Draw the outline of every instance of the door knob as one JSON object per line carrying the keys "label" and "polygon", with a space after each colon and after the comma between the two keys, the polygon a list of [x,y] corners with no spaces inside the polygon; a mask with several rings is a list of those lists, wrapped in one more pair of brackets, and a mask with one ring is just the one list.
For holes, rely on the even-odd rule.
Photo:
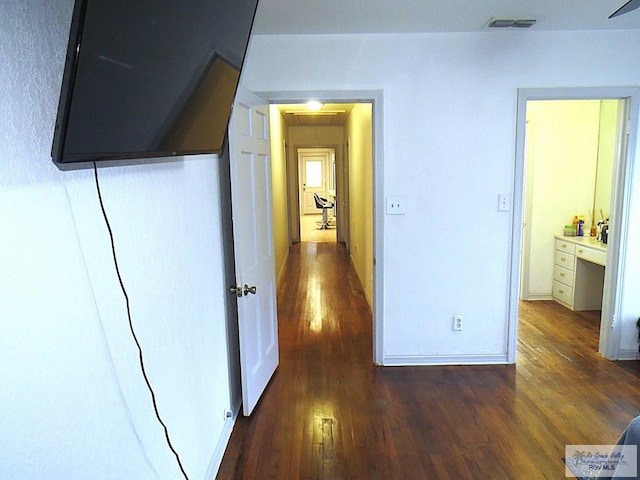
{"label": "door knob", "polygon": [[249,287],[246,283],[244,286],[244,292],[243,290],[244,295],[248,295],[249,293],[254,294],[256,294],[257,288],[254,286]]}
{"label": "door knob", "polygon": [[243,294],[243,290],[241,286],[232,286],[229,288],[229,292],[234,295],[237,295],[237,297],[242,297],[244,293]]}

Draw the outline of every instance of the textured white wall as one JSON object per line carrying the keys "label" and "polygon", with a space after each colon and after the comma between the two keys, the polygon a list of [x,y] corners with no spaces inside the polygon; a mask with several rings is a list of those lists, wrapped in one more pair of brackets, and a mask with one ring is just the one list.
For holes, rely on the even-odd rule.
{"label": "textured white wall", "polygon": [[[0,386],[0,479],[136,479],[181,478],[154,412],[139,369],[136,349],[128,330],[124,300],[117,283],[106,230],[98,206],[92,171],[59,172],[50,160],[50,148],[73,1],[8,0],[0,5],[0,83],[2,110],[0,124]],[[224,435],[224,412],[230,408],[225,329],[217,157],[199,157],[163,164],[100,169],[104,198],[112,224],[122,273],[130,297],[133,321],[144,350],[149,377],[156,391],[159,408],[191,479],[201,479],[216,468],[215,450]]]}
{"label": "textured white wall", "polygon": [[[640,62],[636,53],[640,38],[640,31],[586,32],[510,32],[467,34],[258,36],[253,39],[243,77],[244,86],[255,91],[384,90],[384,167],[385,195],[406,195],[406,215],[401,220],[384,217],[384,355],[397,361],[485,360],[505,358],[507,340],[507,316],[510,260],[511,214],[497,212],[498,193],[510,194],[513,190],[517,88],[524,87],[602,86],[633,85],[640,81]],[[629,254],[623,304],[625,312],[623,335],[625,342],[636,342],[637,332],[625,305],[636,302],[630,292],[640,289],[637,253]],[[451,332],[452,314],[465,314],[464,332]],[[630,218],[640,218],[639,197],[635,194]],[[637,222],[629,237],[630,246],[640,244]]]}

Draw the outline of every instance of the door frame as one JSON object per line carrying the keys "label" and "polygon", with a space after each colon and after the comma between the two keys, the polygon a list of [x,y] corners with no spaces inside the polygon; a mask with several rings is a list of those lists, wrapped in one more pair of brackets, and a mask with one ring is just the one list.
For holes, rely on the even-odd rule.
{"label": "door frame", "polygon": [[603,297],[603,307],[600,330],[599,353],[609,359],[618,359],[620,350],[621,318],[621,299],[624,276],[624,266],[623,261],[626,257],[633,161],[635,157],[640,107],[640,87],[577,87],[575,88],[530,88],[518,89],[516,131],[516,150],[515,154],[512,220],[511,263],[509,283],[510,287],[508,303],[508,341],[507,354],[509,363],[515,363],[517,346],[518,306],[519,301],[522,253],[522,237],[525,167],[526,107],[529,100],[568,100],[627,99],[628,119],[629,130],[626,154],[617,160],[614,169],[614,185],[612,189],[612,209],[609,221],[615,226],[607,246],[607,261]]}
{"label": "door frame", "polygon": [[383,90],[345,90],[343,91],[263,91],[255,93],[272,104],[303,103],[312,98],[327,103],[372,103],[373,167],[373,249],[374,253],[373,264],[373,294],[372,319],[373,339],[373,363],[382,366],[384,362],[383,346],[384,320],[383,316],[384,308],[383,302],[384,296],[384,257],[383,253],[384,233],[384,183],[383,174],[384,170],[383,151]]}
{"label": "door frame", "polygon": [[[300,218],[302,214],[301,203],[301,191],[300,187],[301,179],[300,167],[299,162],[292,162],[288,190],[290,198],[297,197],[297,203],[289,201],[289,205],[291,209],[289,222],[290,234],[289,241],[290,245],[301,241],[301,225]],[[299,150],[333,150],[335,156],[336,168],[340,168],[340,172],[336,171],[336,187],[337,197],[344,200],[346,198],[348,203],[348,191],[345,182],[349,178],[344,173],[342,168],[346,163],[344,157],[340,152],[341,144],[293,144],[293,157],[299,158]],[[342,202],[336,203],[336,242],[341,243],[346,243],[347,251],[349,250],[348,237],[348,208],[344,208]]]}
{"label": "door frame", "polygon": [[[520,287],[520,300],[528,301],[545,300],[552,300],[551,283],[547,292],[531,292],[529,283],[532,265],[531,260],[532,237],[539,227],[533,228],[534,223],[532,217],[534,208],[539,208],[538,204],[533,201],[534,183],[534,175],[536,160],[535,148],[536,144],[536,129],[538,125],[544,126],[548,118],[548,113],[532,122],[527,111],[526,115],[525,146],[524,198],[522,232],[523,230]],[[611,100],[598,98],[600,99],[556,100],[549,100],[553,103],[561,101],[564,105],[562,111],[570,108],[569,103],[578,102],[585,109],[587,101],[592,106],[599,105],[598,114],[600,123],[601,107],[603,101],[616,101],[616,120],[618,128],[614,134],[615,140],[613,157],[615,157],[616,165],[612,163],[610,173],[612,177],[621,155],[627,154],[622,145],[623,140],[622,129],[627,127],[628,111],[628,98]],[[557,234],[559,224],[557,218],[553,223]],[[529,108],[529,101],[536,102],[536,100],[527,100],[527,108]],[[610,212],[610,200],[609,205],[605,211]],[[568,224],[571,217],[565,218]],[[596,158],[596,169],[599,162]],[[563,136],[567,136],[567,132],[563,132]]]}
{"label": "door frame", "polygon": [[[305,174],[304,170],[302,168],[302,158],[304,158],[305,154],[310,154],[314,152],[320,155],[327,155],[327,161],[323,162],[322,168],[323,172],[323,189],[322,196],[327,198],[328,186],[330,183],[331,167],[330,156],[332,153],[335,160],[336,151],[335,147],[325,146],[322,147],[296,147],[296,155],[298,163],[298,177],[297,179],[299,191],[298,198],[299,206],[302,216],[304,209],[304,196],[305,194],[303,190],[303,178]],[[316,208],[313,214],[321,213],[321,211]]]}

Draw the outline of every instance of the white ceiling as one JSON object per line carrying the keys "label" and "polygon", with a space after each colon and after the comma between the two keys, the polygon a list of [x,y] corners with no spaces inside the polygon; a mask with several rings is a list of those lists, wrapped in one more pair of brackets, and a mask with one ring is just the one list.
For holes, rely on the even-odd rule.
{"label": "white ceiling", "polygon": [[536,31],[612,29],[640,29],[640,9],[610,20],[608,16],[620,7],[627,0],[260,0],[253,30],[255,34],[333,34],[443,32],[475,32],[487,30],[486,25],[491,18],[535,18],[538,22],[529,30]]}

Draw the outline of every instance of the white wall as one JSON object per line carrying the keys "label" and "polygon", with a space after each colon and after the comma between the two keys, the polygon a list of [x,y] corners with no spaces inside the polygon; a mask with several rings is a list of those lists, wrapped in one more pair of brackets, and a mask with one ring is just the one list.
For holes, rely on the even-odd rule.
{"label": "white wall", "polygon": [[[639,31],[555,32],[526,32],[465,34],[258,36],[253,39],[243,77],[245,86],[254,91],[384,90],[384,163],[385,195],[406,195],[406,214],[402,219],[384,217],[384,354],[386,363],[506,361],[507,317],[510,266],[511,214],[497,212],[498,194],[513,192],[517,88],[524,87],[604,86],[637,84],[640,80],[640,63],[637,59]],[[632,292],[640,288],[639,257],[636,252],[629,253],[623,302],[624,342],[635,342],[637,333],[630,316],[639,316]],[[451,332],[452,314],[465,314],[465,330],[461,332]],[[640,218],[640,198],[635,193],[630,218]],[[640,243],[637,223],[632,222],[629,245]]]}
{"label": "white wall", "polygon": [[598,156],[595,193],[594,198],[594,206],[596,223],[604,218],[608,218],[610,215],[612,183],[615,161],[618,156],[617,150],[619,142],[620,121],[621,113],[620,111],[624,109],[624,102],[621,100],[606,100],[601,102],[600,115],[600,126]]}
{"label": "white wall", "polygon": [[343,126],[294,126],[288,128],[288,143],[291,150],[290,154],[293,161],[298,162],[297,155],[295,151],[296,148],[315,147],[331,147],[343,144]]}
{"label": "white wall", "polygon": [[[627,260],[625,266],[625,281],[622,286],[622,299],[621,318],[622,324],[620,346],[622,358],[638,358],[638,331],[635,324],[640,318],[640,296],[638,292],[640,288],[640,247],[640,220],[640,187],[640,166],[636,157],[636,162],[632,180],[635,186],[631,196],[632,209],[629,213],[628,247],[626,256]],[[636,144],[640,145],[639,137]]]}
{"label": "white wall", "polygon": [[[151,401],[141,376],[135,345],[129,333],[124,300],[116,280],[107,232],[101,216],[91,170],[60,173],[50,160],[50,149],[73,2],[3,1],[0,8],[0,87],[3,106],[0,125],[0,325],[0,479],[137,479],[180,478],[180,473],[153,412]],[[199,157],[166,164],[100,169],[103,194],[115,237],[118,258],[131,303],[132,319],[144,350],[148,374],[156,392],[159,408],[190,478],[199,480],[215,473],[218,449],[225,447],[225,411],[230,409],[224,309],[217,157]]]}

